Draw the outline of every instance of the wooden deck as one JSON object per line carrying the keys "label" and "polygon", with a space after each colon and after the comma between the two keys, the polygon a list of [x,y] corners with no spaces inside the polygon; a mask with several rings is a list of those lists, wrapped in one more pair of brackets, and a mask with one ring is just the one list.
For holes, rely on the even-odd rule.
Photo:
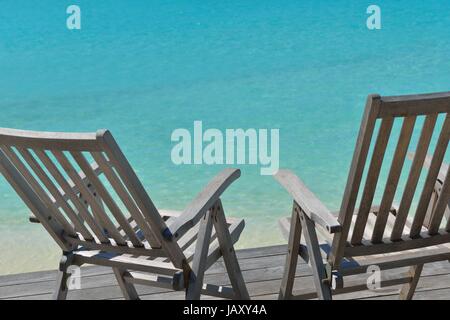
{"label": "wooden deck", "polygon": [[[252,299],[276,299],[279,288],[285,260],[286,245],[239,250],[238,256],[245,280]],[[55,283],[56,270],[4,276],[0,276],[0,299],[51,299]],[[83,289],[70,291],[67,299],[122,299],[122,295],[110,268],[96,267],[83,267],[81,285]],[[440,262],[426,265],[415,295],[415,299],[450,299],[450,262]],[[354,293],[348,293],[334,296],[335,299],[397,299],[398,286],[397,287],[382,288],[375,292],[371,291],[362,291]],[[143,299],[184,299],[184,292],[170,292],[165,289],[142,286],[136,286]],[[312,285],[311,272],[308,266],[300,262],[297,268],[297,276],[294,289],[304,291],[312,291]],[[229,284],[222,261],[218,261],[207,273],[205,277],[207,282],[217,284]]]}

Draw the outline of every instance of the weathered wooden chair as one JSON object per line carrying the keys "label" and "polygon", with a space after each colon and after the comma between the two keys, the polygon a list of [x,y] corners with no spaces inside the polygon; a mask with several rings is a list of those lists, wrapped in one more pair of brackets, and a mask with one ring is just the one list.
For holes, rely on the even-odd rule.
{"label": "weathered wooden chair", "polygon": [[[312,297],[311,294],[292,294],[298,254],[309,263],[313,271],[314,286],[320,299],[332,299],[332,293],[342,293],[368,289],[367,282],[361,285],[355,279],[363,280],[369,266],[378,266],[381,270],[394,269],[396,277],[385,276],[380,285],[387,286],[403,284],[400,294],[401,299],[411,299],[417,285],[424,263],[450,260],[450,222],[448,218],[450,195],[450,172],[443,162],[448,146],[450,134],[450,93],[392,97],[369,96],[363,118],[340,210],[336,218],[292,172],[281,169],[275,177],[294,199],[292,217],[280,220],[281,229],[289,236],[288,254],[279,297],[285,299]],[[394,120],[402,123],[395,149],[386,182],[378,183],[380,173]],[[421,129],[415,153],[410,155],[413,159],[409,172],[403,166],[415,127]],[[366,161],[377,123],[380,123],[368,167],[365,172]],[[426,156],[435,130],[438,135],[436,147],[432,156]],[[381,202],[379,206],[372,206],[377,185],[380,185]],[[417,206],[413,211],[412,201],[417,189],[421,191]],[[402,170],[407,174],[406,185],[398,188]],[[401,200],[398,208],[392,205],[396,193]],[[427,170],[425,181],[419,179],[423,168]],[[359,208],[355,210],[360,188],[362,192],[360,197]],[[347,283],[342,279],[346,276],[354,279]],[[411,267],[409,272],[399,272],[405,267]],[[416,187],[422,183],[424,188]],[[447,221],[443,218],[446,213]]]}
{"label": "weathered wooden chair", "polygon": [[[96,133],[50,133],[0,129],[0,171],[33,213],[36,220],[41,223],[63,251],[55,296],[58,299],[65,299],[68,291],[67,285],[70,275],[67,269],[72,265],[92,264],[111,267],[126,299],[139,299],[134,284],[142,284],[186,291],[186,299],[199,299],[202,294],[226,298],[243,299],[249,298],[234,249],[234,244],[238,239],[244,227],[243,219],[226,219],[220,198],[225,189],[240,176],[240,170],[226,169],[216,176],[182,213],[170,211],[158,211],[109,131],[100,131]],[[229,276],[232,288],[213,285],[203,283],[205,271],[222,256]]]}

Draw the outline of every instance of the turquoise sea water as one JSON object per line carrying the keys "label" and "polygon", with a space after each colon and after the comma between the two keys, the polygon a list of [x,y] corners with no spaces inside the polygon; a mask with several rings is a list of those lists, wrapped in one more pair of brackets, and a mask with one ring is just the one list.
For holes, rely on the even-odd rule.
{"label": "turquoise sea water", "polygon": [[[94,131],[100,128],[110,128],[158,207],[182,209],[211,177],[225,166],[175,166],[170,159],[172,131],[177,128],[192,129],[194,120],[202,120],[204,128],[280,128],[280,166],[293,169],[331,209],[338,209],[366,97],[373,92],[390,95],[450,90],[450,5],[448,1],[376,0],[382,11],[382,30],[371,31],[366,28],[366,9],[373,1],[254,0],[213,2],[207,1],[129,1],[1,0],[0,5],[0,126],[46,131]],[[224,194],[223,203],[227,214],[246,218],[247,226],[240,242],[241,247],[283,242],[277,227],[277,220],[290,212],[291,200],[271,177],[259,175],[259,166],[241,166],[243,176]],[[57,267],[58,250],[40,226],[27,223],[28,211],[4,180],[0,177],[0,274]],[[82,14],[82,30],[66,29],[66,7],[71,4],[79,4]]]}

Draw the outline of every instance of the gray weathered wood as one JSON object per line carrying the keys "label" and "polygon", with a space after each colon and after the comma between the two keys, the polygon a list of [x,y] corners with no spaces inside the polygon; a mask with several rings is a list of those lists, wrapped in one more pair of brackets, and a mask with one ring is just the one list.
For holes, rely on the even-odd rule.
{"label": "gray weathered wood", "polygon": [[439,171],[441,167],[446,150],[449,143],[450,133],[450,116],[447,115],[442,128],[433,157],[428,173],[417,208],[412,226],[410,232],[410,237],[416,237],[420,233],[422,225],[423,225],[426,213],[433,191],[435,183],[438,177]]}
{"label": "gray weathered wood", "polygon": [[304,184],[294,173],[288,170],[279,170],[274,177],[291,195],[298,204],[301,209],[309,216],[309,218],[326,229],[331,233],[335,233],[340,231],[341,227],[335,216],[331,214],[331,213],[322,203]]}
{"label": "gray weathered wood", "polygon": [[218,201],[220,196],[227,187],[240,176],[240,170],[236,169],[225,169],[212,179],[208,184],[187,207],[183,212],[183,214],[177,219],[169,227],[175,238],[181,237],[186,231],[194,226],[200,219],[205,212],[214,205],[215,202]]}
{"label": "gray weathered wood", "polygon": [[249,296],[241,271],[236,255],[232,238],[228,229],[226,226],[226,221],[223,207],[221,202],[219,199],[212,210],[213,214],[213,221],[221,251],[230,281],[234,291],[235,298],[241,300],[248,300]]}
{"label": "gray weathered wood", "polygon": [[338,219],[339,222],[342,226],[342,232],[338,233],[333,239],[332,250],[328,258],[331,265],[339,265],[343,255],[346,244],[355,207],[366,160],[367,158],[375,124],[379,111],[381,103],[381,97],[378,95],[370,95],[367,99],[365,110],[359,132],[345,189]]}
{"label": "gray weathered wood", "polygon": [[10,184],[36,217],[41,221],[41,223],[47,231],[63,251],[69,251],[73,249],[71,245],[66,242],[62,236],[63,232],[63,229],[59,223],[54,219],[50,215],[47,208],[25,179],[10,162],[2,150],[0,150],[0,170],[5,178]]}
{"label": "gray weathered wood", "polygon": [[187,288],[186,297],[187,300],[199,300],[203,286],[203,281],[211,236],[213,224],[210,210],[204,214],[204,218],[200,222],[200,227],[198,233],[194,257],[192,264],[192,269],[189,275],[189,283]]}
{"label": "gray weathered wood", "polygon": [[[70,181],[67,180],[45,152],[41,150],[34,150],[37,156],[55,180],[60,186],[65,196],[66,201],[70,200],[77,210],[78,216],[86,223],[93,233],[92,236],[95,236],[100,242],[105,243],[109,243],[109,240],[106,236],[98,221],[95,220],[88,211],[85,205],[81,200],[78,194],[79,190],[74,188]],[[84,239],[89,241],[89,237]],[[83,183],[87,183],[84,180]]]}
{"label": "gray weathered wood", "polygon": [[411,282],[405,284],[402,288],[399,295],[399,299],[402,300],[411,300],[413,296],[420,278],[421,273],[423,269],[423,264],[419,264],[421,265],[416,265],[411,267],[410,271],[411,277]]}
{"label": "gray weathered wood", "polygon": [[128,283],[124,277],[129,276],[129,272],[125,270],[117,268],[118,267],[114,267],[112,268],[119,286],[120,287],[125,298],[125,299],[130,300],[139,300],[139,296],[134,286],[134,285],[129,282]]}
{"label": "gray weathered wood", "polygon": [[[286,245],[251,248],[236,251],[250,295],[252,299],[277,299],[281,280],[283,274],[283,264],[287,250]],[[51,299],[55,287],[56,271],[42,271],[38,272],[0,276],[0,299]],[[382,289],[373,291],[367,290],[366,283],[367,274],[363,274],[346,278],[344,289],[333,292],[333,299],[393,299],[398,298],[399,284],[409,282],[411,278],[404,278],[404,274],[408,271],[406,268],[382,271]],[[93,266],[81,268],[81,289],[69,291],[67,299],[124,299],[111,268]],[[438,262],[425,265],[416,290],[415,299],[450,299],[450,289],[447,293],[445,288],[450,288],[450,264],[446,262]],[[175,292],[167,287],[147,286],[144,280],[152,280],[151,276],[147,274],[136,275],[136,272],[131,272],[136,276],[134,284],[141,299],[184,299],[184,292]],[[297,266],[294,293],[299,298],[313,299],[317,297],[315,290],[310,267],[300,261]],[[205,274],[205,281],[211,287],[229,286],[230,282],[221,261],[217,261]],[[392,288],[387,286],[396,283]],[[355,288],[360,290],[355,293]]]}
{"label": "gray weathered wood", "polygon": [[90,190],[86,184],[84,184],[80,177],[75,169],[72,164],[63,152],[56,150],[52,150],[52,153],[58,161],[61,166],[66,173],[79,189],[84,198],[92,209],[93,214],[95,218],[98,222],[106,231],[108,236],[114,239],[115,242],[119,244],[124,245],[125,241],[118,231],[111,219],[106,213],[93,194],[92,190]]}
{"label": "gray weathered wood", "polygon": [[437,114],[431,114],[426,117],[420,136],[416,151],[406,184],[404,191],[396,217],[396,221],[391,234],[391,240],[395,241],[400,239],[403,233],[403,231],[411,206],[422,168],[436,123],[437,118]]}
{"label": "gray weathered wood", "polygon": [[[445,177],[449,168],[449,165],[443,162],[439,171],[438,178],[441,182],[445,180]],[[425,167],[428,171],[430,167],[432,159],[432,155],[428,154],[427,154],[424,161],[423,165],[424,169]],[[415,156],[415,152],[408,152],[408,154],[407,155],[410,160],[413,160]]]}
{"label": "gray weathered wood", "polygon": [[403,124],[396,148],[395,153],[389,173],[381,202],[380,208],[377,214],[376,223],[373,230],[372,241],[375,243],[382,240],[386,225],[397,187],[402,170],[406,155],[413,131],[416,118],[417,117],[414,116],[405,118]]}
{"label": "gray weathered wood", "polygon": [[[60,201],[60,198],[57,198],[59,193],[57,189],[43,171],[39,170],[40,168],[36,163],[34,159],[29,152],[21,149],[19,151],[35,173],[41,180],[53,196],[53,198],[47,193],[41,185],[28,170],[11,148],[6,146],[3,150],[18,170],[30,184],[34,191],[38,194],[40,198],[52,212],[52,216],[55,217],[68,235],[75,236],[75,230],[73,227],[60,212],[55,204],[56,199]],[[78,230],[82,231],[85,236],[90,236],[83,227],[75,214],[70,217],[72,217],[77,224]],[[69,210],[68,215],[73,214]]]}
{"label": "gray weathered wood", "polygon": [[56,279],[56,287],[53,296],[53,300],[65,300],[69,289],[67,284],[69,279],[71,275],[68,271],[68,269],[73,262],[73,255],[70,253],[63,253],[60,262],[59,270]]}
{"label": "gray weathered wood", "polygon": [[116,220],[119,224],[121,228],[125,233],[127,237],[131,241],[134,246],[142,246],[142,244],[131,227],[129,223],[114,200],[98,177],[92,169],[88,162],[81,152],[72,152],[71,154],[79,166],[95,189],[97,194],[108,208]]}
{"label": "gray weathered wood", "polygon": [[393,118],[390,117],[384,118],[381,124],[371,160],[361,201],[351,240],[351,244],[357,244],[361,242],[367,222],[367,220],[373,200],[377,184],[387,145],[393,124]]}
{"label": "gray weathered wood", "polygon": [[[241,175],[238,169],[226,169],[216,176],[183,213],[176,213],[157,210],[134,171],[109,131],[103,130],[93,134],[50,133],[0,129],[0,170],[35,216],[34,220],[44,226],[64,252],[68,253],[76,265],[91,264],[113,268],[120,288],[126,298],[136,299],[138,295],[132,285],[136,282],[182,290],[187,284],[182,277],[191,274],[191,260],[196,272],[201,275],[223,256],[237,297],[248,297],[233,247],[239,238],[244,226],[243,219],[226,219],[223,213],[216,214],[214,222],[216,233],[203,233],[203,229],[196,226],[201,214],[211,209],[228,186]],[[224,288],[200,283],[194,295],[200,292],[215,296],[230,297],[230,291]],[[57,296],[64,297],[67,293],[65,285],[68,275],[64,268],[58,276]],[[174,230],[178,235],[174,236],[168,226],[180,226]],[[91,155],[97,163],[91,164],[87,160]],[[119,195],[117,200],[111,192],[111,188]],[[119,198],[127,210],[122,209]],[[99,178],[103,173],[106,180]]]}
{"label": "gray weathered wood", "polygon": [[448,170],[447,175],[444,182],[441,190],[435,205],[430,223],[428,229],[430,234],[435,234],[438,232],[444,216],[445,211],[449,208],[450,194],[450,170]]}
{"label": "gray weathered wood", "polygon": [[[384,270],[409,266],[419,266],[426,263],[450,259],[450,225],[448,221],[445,229],[441,228],[443,217],[450,214],[450,176],[447,172],[448,168],[443,163],[450,137],[450,93],[438,93],[438,94],[391,97],[369,96],[367,102],[339,214],[338,221],[341,227],[335,234],[324,235],[322,229],[327,224],[311,215],[310,202],[320,204],[311,194],[303,184],[281,181],[283,186],[299,205],[303,217],[311,220],[310,228],[305,230],[307,224],[302,221],[306,244],[299,245],[299,256],[312,264],[319,298],[330,291],[324,291],[324,282],[328,290],[334,275],[338,278],[363,273],[368,266],[376,265]],[[425,120],[406,184],[403,189],[397,190],[404,166],[408,148],[414,133],[416,118],[424,115]],[[394,122],[397,118],[403,118],[403,123],[385,184],[379,183],[380,174]],[[412,203],[422,170],[424,166],[429,168],[416,212],[408,219]],[[426,156],[436,125],[437,119],[441,115],[446,116],[432,157],[430,161]],[[365,169],[374,131],[377,121],[381,122],[367,170]],[[284,232],[290,229],[290,237],[294,237],[297,228],[289,227],[289,221],[282,218],[281,223]],[[373,204],[376,193],[384,186],[380,205],[376,211]],[[364,173],[365,179],[359,207],[355,216],[354,212]],[[417,284],[413,280],[403,295],[411,297]],[[398,210],[393,204],[396,193],[400,193],[401,201]],[[323,274],[322,259],[328,259],[326,279]],[[289,173],[290,181],[300,181],[294,174]],[[292,284],[283,283],[282,288],[291,288]],[[293,260],[289,258],[286,262],[288,269]],[[418,268],[414,277],[420,278],[420,272]],[[307,231],[315,236],[307,237]],[[316,210],[320,212],[326,209]]]}
{"label": "gray weathered wood", "polygon": [[300,212],[300,220],[304,234],[305,239],[309,256],[309,262],[313,271],[313,275],[314,283],[319,299],[324,300],[331,300],[331,289],[330,284],[326,284],[325,281],[327,277],[326,271],[324,266],[316,233],[315,228],[314,222],[306,215],[302,212]]}
{"label": "gray weathered wood", "polygon": [[292,291],[294,283],[296,268],[298,259],[300,242],[301,238],[301,225],[299,215],[299,210],[298,205],[294,202],[293,206],[292,211],[289,236],[288,251],[286,256],[285,267],[283,276],[280,288],[279,299],[290,299],[292,296]]}
{"label": "gray weathered wood", "polygon": [[390,116],[401,117],[417,115],[424,115],[442,113],[447,113],[449,109],[450,92],[446,92],[442,93],[422,94],[415,95],[382,97],[380,111],[379,109],[378,117],[385,117]]}

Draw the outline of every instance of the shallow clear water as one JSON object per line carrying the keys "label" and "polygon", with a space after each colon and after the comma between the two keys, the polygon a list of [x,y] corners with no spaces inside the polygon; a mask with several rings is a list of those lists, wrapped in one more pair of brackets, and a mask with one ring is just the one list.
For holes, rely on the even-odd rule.
{"label": "shallow clear water", "polygon": [[[331,209],[339,207],[357,132],[367,94],[375,92],[385,95],[440,91],[448,91],[450,83],[450,3],[446,1],[375,1],[382,8],[382,30],[372,32],[366,28],[366,9],[369,3],[362,1],[241,1],[206,2],[202,1],[76,1],[82,12],[82,30],[69,32],[66,27],[66,9],[73,1],[52,0],[39,2],[3,0],[0,5],[0,126],[49,131],[93,131],[105,127],[112,131],[158,207],[182,209],[211,177],[225,166],[175,166],[171,161],[171,132],[178,127],[192,130],[193,120],[202,120],[204,128],[280,128],[280,165],[294,170]],[[247,226],[240,242],[241,247],[282,242],[276,220],[290,212],[291,200],[271,177],[259,175],[259,166],[241,166],[242,176],[225,194],[223,201],[227,214],[246,218]],[[0,251],[7,256],[0,261],[0,274],[57,267],[58,250],[41,227],[27,223],[28,211],[4,180],[0,178]]]}

